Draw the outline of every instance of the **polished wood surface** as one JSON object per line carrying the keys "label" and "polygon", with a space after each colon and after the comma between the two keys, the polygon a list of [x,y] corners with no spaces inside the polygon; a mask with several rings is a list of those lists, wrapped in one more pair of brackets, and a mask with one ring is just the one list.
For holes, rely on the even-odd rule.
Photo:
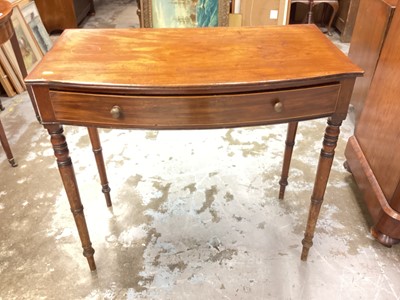
{"label": "polished wood surface", "polygon": [[[275,26],[268,29],[251,27],[247,28],[227,28],[223,27],[198,29],[143,29],[137,30],[115,29],[100,29],[95,31],[91,29],[67,30],[60,36],[60,40],[42,61],[42,62],[27,78],[28,82],[56,84],[60,86],[98,86],[102,88],[138,90],[153,94],[167,94],[174,90],[180,94],[185,94],[192,90],[200,91],[204,94],[211,94],[216,90],[234,90],[242,91],[264,89],[269,85],[278,86],[290,85],[292,81],[308,81],[326,79],[342,74],[346,78],[360,72],[328,39],[320,35],[318,28],[313,25],[291,25],[289,29],[284,26]],[[229,51],[229,63],[225,62]]]}
{"label": "polished wood surface", "polygon": [[371,82],[375,72],[376,68],[388,30],[390,26],[397,0],[384,1],[382,0],[365,0],[360,3],[358,15],[353,34],[349,50],[349,56],[351,60],[364,69],[365,73],[363,77],[357,79],[352,97],[351,102],[354,107],[357,122],[363,109],[365,101],[367,97]]}
{"label": "polished wood surface", "polygon": [[49,34],[55,31],[61,31],[67,28],[76,28],[81,21],[89,14],[94,14],[94,4],[93,0],[35,0],[36,5],[44,25]]}
{"label": "polished wood surface", "polygon": [[[400,10],[396,9],[388,32],[371,86],[351,143],[347,144],[346,155],[348,163],[359,186],[364,195],[364,199],[374,221],[374,231],[400,241],[400,220],[398,212],[400,208],[400,199],[399,195],[400,183],[400,118],[400,105],[399,98],[400,88],[399,84],[400,76]],[[374,196],[367,195],[366,191],[372,190],[370,182],[376,182],[375,188],[380,192],[374,192]],[[385,208],[389,206],[397,210],[395,214],[388,214]],[[364,168],[367,172],[358,172],[359,166],[363,163],[369,166]],[[362,156],[356,151],[361,151],[365,161],[356,158]]]}
{"label": "polished wood surface", "polygon": [[[62,128],[63,124],[88,126],[95,152],[99,152],[101,148],[97,141],[96,127],[171,129],[220,128],[291,122],[322,117],[329,117],[317,170],[303,245],[302,260],[307,259],[331,167],[341,122],[346,117],[355,77],[362,75],[362,70],[354,64],[341,52],[313,25],[247,28],[144,29],[66,30],[56,44],[26,79],[26,83],[32,90],[35,103],[39,109],[41,122],[49,132],[63,182],[78,229],[84,251],[91,270],[96,268],[93,253],[73,168]],[[288,167],[288,158],[286,154],[284,165]],[[99,158],[98,167],[105,164]],[[101,183],[108,182],[105,176]]]}

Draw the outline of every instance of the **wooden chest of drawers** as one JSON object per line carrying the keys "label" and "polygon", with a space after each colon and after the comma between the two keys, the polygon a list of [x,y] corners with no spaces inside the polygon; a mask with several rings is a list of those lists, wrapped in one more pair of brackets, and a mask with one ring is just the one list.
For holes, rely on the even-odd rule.
{"label": "wooden chest of drawers", "polygon": [[35,0],[36,5],[44,25],[49,34],[54,31],[61,31],[67,28],[76,28],[88,14],[94,14],[94,5],[93,0]]}

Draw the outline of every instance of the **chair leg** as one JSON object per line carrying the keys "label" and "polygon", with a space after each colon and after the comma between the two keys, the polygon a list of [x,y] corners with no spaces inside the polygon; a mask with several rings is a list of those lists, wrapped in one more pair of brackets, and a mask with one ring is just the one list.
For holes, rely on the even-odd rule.
{"label": "chair leg", "polygon": [[339,4],[337,3],[327,3],[332,7],[333,11],[330,18],[327,28],[327,34],[331,36],[332,35],[331,28],[333,22],[339,8]]}
{"label": "chair leg", "polygon": [[1,99],[0,102],[0,111],[4,111],[5,109],[3,105],[2,104]]}
{"label": "chair leg", "polygon": [[112,205],[110,194],[111,189],[110,188],[108,184],[108,182],[104,161],[102,151],[100,140],[97,128],[93,127],[88,127],[89,136],[91,141],[92,147],[95,157],[98,170],[101,182],[102,187],[102,191],[104,194],[106,201],[107,207],[111,207]]}
{"label": "chair leg", "polygon": [[5,152],[9,162],[13,168],[17,166],[17,164],[15,161],[10,147],[1,121],[0,122],[0,140],[3,148]]}
{"label": "chair leg", "polygon": [[287,136],[286,140],[285,147],[284,159],[282,169],[281,178],[279,182],[280,186],[279,197],[279,199],[283,199],[285,191],[286,186],[288,185],[288,180],[287,182],[288,177],[289,169],[295,141],[296,131],[297,133],[298,122],[290,122],[288,125]]}
{"label": "chair leg", "polygon": [[313,0],[309,0],[309,10],[307,16],[307,22],[308,24],[312,24],[313,22],[313,12],[314,2]]}

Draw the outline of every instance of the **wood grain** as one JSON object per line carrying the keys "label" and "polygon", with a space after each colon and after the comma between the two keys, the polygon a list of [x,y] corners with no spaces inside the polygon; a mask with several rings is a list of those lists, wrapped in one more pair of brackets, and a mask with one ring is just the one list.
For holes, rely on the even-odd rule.
{"label": "wood grain", "polygon": [[220,87],[243,86],[243,91],[258,85],[264,87],[278,83],[326,78],[340,75],[345,76],[361,75],[362,70],[356,66],[343,54],[313,25],[291,25],[289,26],[259,27],[226,28],[148,29],[104,29],[96,30],[84,29],[66,30],[40,64],[26,79],[26,83],[47,83],[52,85],[75,86],[91,86],[112,87],[150,90],[154,93],[175,90],[190,92],[195,87],[204,89]]}

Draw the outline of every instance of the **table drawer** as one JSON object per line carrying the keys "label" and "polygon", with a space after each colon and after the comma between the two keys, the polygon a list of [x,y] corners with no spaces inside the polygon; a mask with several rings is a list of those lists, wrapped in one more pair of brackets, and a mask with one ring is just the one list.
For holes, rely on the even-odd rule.
{"label": "table drawer", "polygon": [[56,120],[66,124],[71,123],[85,125],[117,127],[173,129],[194,128],[217,128],[241,126],[250,126],[327,116],[335,111],[337,101],[340,88],[339,84],[332,85],[277,91],[224,95],[190,96],[129,96],[75,93],[71,92],[51,91],[50,97]]}

